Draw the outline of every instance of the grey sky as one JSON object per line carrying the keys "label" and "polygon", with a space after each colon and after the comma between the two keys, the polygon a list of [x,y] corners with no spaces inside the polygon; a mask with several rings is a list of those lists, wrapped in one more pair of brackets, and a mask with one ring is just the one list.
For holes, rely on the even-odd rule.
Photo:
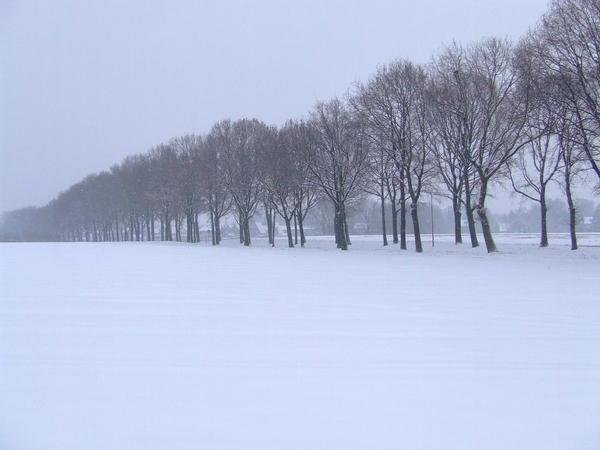
{"label": "grey sky", "polygon": [[215,122],[224,118],[255,117],[272,125],[306,115],[317,99],[325,100],[344,93],[355,81],[366,81],[378,66],[401,56],[425,63],[437,48],[454,40],[466,43],[491,35],[519,38],[533,25],[546,9],[547,0],[427,0],[211,1],[44,0],[32,1],[0,0],[0,211],[35,205],[40,207],[89,173],[105,170],[128,155],[143,152],[153,146],[186,133],[206,133]]}

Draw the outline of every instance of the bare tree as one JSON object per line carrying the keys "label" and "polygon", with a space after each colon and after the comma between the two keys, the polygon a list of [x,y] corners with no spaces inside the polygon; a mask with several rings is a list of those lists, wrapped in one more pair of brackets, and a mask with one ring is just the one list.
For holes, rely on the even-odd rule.
{"label": "bare tree", "polygon": [[214,125],[211,131],[218,146],[221,157],[221,176],[230,193],[238,213],[240,229],[240,241],[246,246],[251,245],[250,226],[250,220],[255,213],[260,199],[261,188],[260,177],[259,153],[266,142],[268,127],[263,123],[255,119],[244,119],[234,122],[224,120]]}
{"label": "bare tree", "polygon": [[297,217],[301,238],[300,242],[302,247],[306,244],[306,238],[304,224],[308,213],[322,201],[324,195],[315,182],[314,175],[310,167],[311,160],[305,156],[315,154],[315,152],[307,149],[312,149],[316,148],[317,141],[314,128],[310,124],[303,120],[287,121],[285,128],[286,139],[290,139],[294,149],[293,152],[295,156],[294,160],[300,175],[299,178],[300,183],[295,194],[296,198],[296,209]]}
{"label": "bare tree", "polygon": [[384,247],[388,245],[386,222],[386,201],[388,197],[392,203],[393,231],[394,243],[398,243],[396,201],[398,173],[390,147],[389,135],[386,128],[388,122],[380,117],[376,109],[381,101],[377,96],[377,89],[378,85],[374,80],[367,85],[357,84],[355,94],[349,98],[349,102],[362,120],[364,134],[372,148],[370,152],[368,169],[364,188],[367,193],[379,197],[381,208],[382,238]]}
{"label": "bare tree", "polygon": [[508,164],[509,176],[514,190],[524,197],[538,203],[540,207],[540,247],[548,247],[547,216],[547,187],[555,179],[561,164],[561,153],[559,144],[554,133],[556,118],[552,111],[545,108],[542,104],[532,112],[526,133],[531,137],[531,142],[518,153],[512,164]]}
{"label": "bare tree", "polygon": [[[394,185],[394,179],[397,175],[395,166],[386,149],[384,144],[380,141],[375,143],[369,161],[368,181],[365,186],[366,193],[379,197],[380,210],[382,229],[382,241],[384,247],[388,245],[386,221],[386,202],[390,194],[390,190]],[[366,134],[373,136],[369,133]]]}
{"label": "bare tree", "polygon": [[154,203],[160,219],[160,224],[161,240],[166,241],[173,241],[173,231],[172,227],[173,223],[176,218],[177,210],[176,198],[177,194],[177,155],[175,150],[172,146],[165,144],[161,144],[149,150],[148,155],[151,162],[149,173],[150,184],[149,191],[149,195]]}
{"label": "bare tree", "polygon": [[200,238],[199,233],[198,214],[202,211],[206,209],[202,189],[202,172],[200,167],[201,159],[201,148],[203,144],[203,138],[195,135],[186,135],[172,140],[168,143],[174,150],[176,154],[176,191],[175,202],[185,217],[186,219],[186,238],[187,242],[194,243],[199,242]]}
{"label": "bare tree", "polygon": [[[294,162],[295,157],[290,146],[285,144],[282,132],[273,129],[269,132],[270,136],[268,144],[263,147],[261,163],[264,169],[262,179],[266,194],[277,213],[283,218],[285,223],[289,247],[294,247],[294,243],[291,226],[296,210],[296,202],[295,193],[299,185],[299,173]],[[272,225],[268,227],[270,234]]]}
{"label": "bare tree", "polygon": [[432,147],[429,142],[431,136],[428,121],[426,88],[427,76],[424,68],[406,60],[398,60],[386,66],[381,67],[367,85],[357,85],[355,96],[350,100],[367,125],[366,131],[372,136],[371,140],[377,144],[379,148],[385,148],[395,165],[400,193],[401,248],[406,249],[405,223],[407,193],[410,198],[411,217],[415,234],[415,251],[422,252],[418,212],[419,199],[425,184],[431,174],[432,161],[430,155]]}
{"label": "bare tree", "polygon": [[209,217],[211,228],[211,237],[212,245],[219,245],[222,241],[220,221],[224,217],[229,213],[232,202],[231,197],[223,179],[220,175],[222,173],[221,164],[222,155],[219,149],[219,141],[212,131],[205,138],[201,147],[199,158],[199,167],[202,193],[208,204]]}
{"label": "bare tree", "polygon": [[414,230],[415,244],[415,249],[418,253],[423,251],[418,210],[419,200],[425,189],[433,190],[432,182],[435,166],[433,156],[432,134],[430,125],[431,117],[431,97],[428,93],[427,88],[428,79],[425,70],[420,65],[411,70],[407,68],[405,76],[412,92],[411,106],[409,110],[411,126],[405,160],[406,176],[408,190],[411,200],[411,216]]}
{"label": "bare tree", "polygon": [[548,11],[542,18],[532,37],[532,41],[536,46],[536,54],[540,62],[539,68],[545,73],[545,83],[553,83],[556,87],[557,97],[570,111],[568,118],[579,131],[575,137],[593,169],[600,181],[600,85],[599,81],[600,65],[600,3],[596,0],[553,0]]}
{"label": "bare tree", "polygon": [[315,146],[309,149],[309,166],[314,178],[314,182],[331,201],[335,208],[335,233],[337,246],[342,250],[347,250],[350,243],[346,215],[346,207],[348,200],[361,192],[366,170],[368,166],[368,147],[365,142],[356,119],[339,99],[335,98],[331,101],[317,103],[311,114],[311,122],[315,132]]}
{"label": "bare tree", "polygon": [[260,178],[263,187],[261,197],[267,221],[267,229],[270,245],[274,246],[275,222],[275,213],[282,217],[285,224],[289,248],[298,243],[298,230],[300,234],[300,245],[304,246],[306,242],[303,223],[309,210],[315,205],[319,198],[318,192],[311,179],[312,174],[309,168],[309,162],[310,148],[314,148],[314,139],[312,129],[304,121],[288,120],[279,130],[270,126],[265,135],[265,141],[260,153],[260,159],[259,163],[261,172]]}
{"label": "bare tree", "polygon": [[573,194],[572,186],[574,180],[583,169],[581,164],[586,156],[584,151],[581,146],[577,144],[578,139],[575,135],[581,131],[581,129],[573,126],[573,122],[566,117],[564,113],[557,132],[560,150],[560,154],[562,165],[562,186],[566,197],[569,213],[569,228],[572,250],[578,250],[578,245],[576,232],[577,216],[577,209]]}
{"label": "bare tree", "polygon": [[454,43],[437,54],[430,65],[430,71],[432,75],[431,98],[431,124],[434,134],[434,151],[438,168],[438,174],[448,190],[448,196],[452,203],[454,219],[455,244],[462,243],[462,205],[465,209],[472,247],[479,247],[476,231],[474,214],[475,208],[471,199],[477,186],[477,182],[469,156],[472,152],[475,138],[476,111],[471,77],[465,76],[468,70],[467,51],[460,45]]}
{"label": "bare tree", "polygon": [[473,111],[472,143],[465,156],[474,169],[477,177],[479,191],[476,207],[488,252],[498,251],[492,235],[486,205],[490,183],[501,175],[507,163],[530,139],[525,132],[529,107],[529,92],[526,84],[521,85],[513,65],[513,47],[508,41],[495,38],[488,38],[470,46],[467,52],[465,72],[458,71],[455,75],[459,81],[468,83],[472,94],[468,100]]}
{"label": "bare tree", "polygon": [[[387,195],[390,200],[392,209],[392,223],[394,243],[398,243],[398,226],[397,217],[400,213],[400,249],[406,249],[406,210],[407,194],[406,189],[404,152],[402,150],[408,133],[406,115],[402,109],[405,105],[398,101],[398,93],[394,88],[397,69],[401,68],[402,62],[397,62],[390,66],[381,66],[367,84],[357,84],[350,99],[350,103],[361,118],[364,124],[364,131],[377,153],[385,152],[392,162],[395,170],[388,172],[392,177],[378,180],[384,182],[387,190]],[[383,154],[380,160],[383,164]]]}

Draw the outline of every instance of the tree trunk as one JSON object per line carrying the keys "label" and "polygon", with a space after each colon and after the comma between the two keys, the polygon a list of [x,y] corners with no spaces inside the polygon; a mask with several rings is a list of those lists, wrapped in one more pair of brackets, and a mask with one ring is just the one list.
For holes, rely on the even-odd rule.
{"label": "tree trunk", "polygon": [[393,241],[394,245],[399,243],[398,230],[398,213],[397,206],[395,200],[393,200],[391,205],[392,209],[392,225]]}
{"label": "tree trunk", "polygon": [[467,219],[470,237],[471,243],[473,248],[479,247],[478,237],[477,236],[475,222],[474,211],[473,207],[469,206],[466,210]]}
{"label": "tree trunk", "polygon": [[477,207],[478,216],[480,220],[481,224],[487,251],[489,253],[497,252],[498,250],[494,242],[488,217],[487,216],[487,211],[485,205],[485,201],[487,193],[487,180],[482,179],[481,184],[481,190]]}
{"label": "tree trunk", "polygon": [[268,238],[269,245],[274,246],[273,229],[272,215],[270,209],[268,208],[266,204],[265,205],[265,215],[267,224],[267,228]]}
{"label": "tree trunk", "polygon": [[479,246],[479,244],[476,232],[474,214],[473,215],[474,210],[471,204],[471,191],[468,173],[465,173],[464,177],[465,191],[465,207],[472,248],[475,248]]}
{"label": "tree trunk", "polygon": [[387,236],[386,223],[385,199],[385,198],[383,190],[383,186],[382,184],[380,196],[381,204],[382,229],[382,232],[383,246],[387,246],[388,244]]}
{"label": "tree trunk", "polygon": [[188,211],[186,215],[186,242],[191,243],[193,243],[192,219],[191,216]]}
{"label": "tree trunk", "polygon": [[573,198],[571,190],[571,179],[570,170],[567,168],[565,168],[565,190],[569,211],[569,224],[571,243],[571,250],[577,250],[578,248],[577,238],[576,231],[576,207]]}
{"label": "tree trunk", "polygon": [[489,253],[498,252],[498,250],[493,239],[489,222],[487,215],[486,208],[484,207],[480,208],[479,205],[477,209],[478,214],[481,224],[487,251]]}
{"label": "tree trunk", "polygon": [[245,226],[244,219],[243,215],[241,211],[239,211],[239,234],[240,244],[244,244],[245,242]]}
{"label": "tree trunk", "polygon": [[406,195],[404,187],[402,183],[401,187],[400,202],[400,246],[401,250],[407,250],[406,233]]}
{"label": "tree trunk", "polygon": [[171,218],[167,212],[165,212],[165,220],[164,218],[165,224],[165,240],[168,241],[172,241],[172,237]]}
{"label": "tree trunk", "polygon": [[545,193],[545,189],[542,187],[540,194],[540,210],[541,228],[540,247],[548,247],[549,243],[548,239],[547,226],[547,212],[548,210],[546,202]]}
{"label": "tree trunk", "polygon": [[454,226],[455,244],[463,244],[462,237],[462,220],[461,205],[460,198],[454,194],[453,197],[453,204],[454,222]]}
{"label": "tree trunk", "polygon": [[249,222],[250,218],[246,215],[244,217],[244,246],[251,246],[250,227]]}
{"label": "tree trunk", "polygon": [[334,207],[335,210],[333,223],[334,221],[334,231],[335,243],[338,248],[339,248],[340,242],[339,234],[338,219],[338,208],[336,204]]}
{"label": "tree trunk", "polygon": [[422,253],[423,251],[421,238],[419,221],[418,214],[418,202],[411,202],[411,214],[414,231],[415,245],[415,251],[418,253]]}
{"label": "tree trunk", "polygon": [[212,245],[218,245],[221,243],[220,222],[218,211],[216,211],[216,207],[214,205],[210,207],[211,221],[211,225],[212,229],[211,231],[212,241]]}
{"label": "tree trunk", "polygon": [[272,242],[273,248],[275,245],[275,236],[276,228],[275,211],[272,211],[271,215],[271,219],[272,225],[271,234],[270,238]]}
{"label": "tree trunk", "polygon": [[216,245],[218,245],[222,242],[222,238],[220,226],[220,217],[217,213],[215,216],[214,225],[215,241]]}
{"label": "tree trunk", "polygon": [[298,242],[298,228],[297,217],[297,213],[295,212],[293,213],[294,223],[294,242],[297,246]]}
{"label": "tree trunk", "polygon": [[284,218],[286,229],[288,241],[288,247],[290,248],[294,248],[294,242],[292,234],[291,223],[291,218],[287,217],[287,214]]}
{"label": "tree trunk", "polygon": [[345,237],[347,245],[351,245],[351,241],[350,237],[348,224],[347,222],[347,218],[345,212],[344,213],[344,229]]}
{"label": "tree trunk", "polygon": [[210,211],[210,215],[211,235],[212,244],[213,246],[217,245],[216,238],[216,218],[212,205],[209,206]]}
{"label": "tree trunk", "polygon": [[336,207],[336,216],[335,220],[337,241],[338,241],[337,247],[344,251],[348,250],[348,246],[346,230],[346,226],[345,207],[342,201]]}
{"label": "tree trunk", "polygon": [[305,247],[306,239],[303,224],[304,220],[301,206],[298,210],[299,211],[298,216],[298,222],[300,233],[300,239],[301,247]]}
{"label": "tree trunk", "polygon": [[190,235],[189,242],[193,243],[197,243],[198,241],[198,237],[196,233],[196,224],[195,215],[193,211],[190,212],[189,224],[189,228],[188,232]]}

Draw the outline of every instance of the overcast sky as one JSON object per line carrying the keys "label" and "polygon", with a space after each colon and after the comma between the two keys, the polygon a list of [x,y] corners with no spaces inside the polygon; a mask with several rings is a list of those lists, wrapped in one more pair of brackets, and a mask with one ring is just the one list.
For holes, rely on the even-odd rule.
{"label": "overcast sky", "polygon": [[269,124],[281,124],[287,119],[305,116],[316,101],[343,94],[357,81],[366,81],[378,66],[400,57],[426,63],[434,51],[453,40],[468,43],[490,35],[519,39],[547,8],[547,0],[395,0],[211,1],[44,0],[34,1],[0,0],[0,212],[28,206],[42,206],[86,175],[104,170],[131,154],[140,153],[171,138],[189,133],[205,134],[216,121],[226,118],[257,118]]}

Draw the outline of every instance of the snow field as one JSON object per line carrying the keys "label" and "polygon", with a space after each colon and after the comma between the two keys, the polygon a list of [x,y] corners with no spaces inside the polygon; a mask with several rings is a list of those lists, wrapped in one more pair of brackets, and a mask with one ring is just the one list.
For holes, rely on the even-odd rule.
{"label": "snow field", "polygon": [[594,449],[600,447],[600,235],[581,236],[581,251],[571,252],[562,236],[551,236],[551,248],[538,249],[536,236],[498,236],[501,254],[487,255],[484,250],[452,245],[450,237],[437,237],[434,250],[424,236],[425,253],[401,252],[397,246],[383,248],[375,237],[355,237],[350,252],[336,252],[330,238],[310,239],[307,248],[269,248],[260,239],[249,249],[227,240],[222,247],[169,243],[88,243],[0,244],[0,448],[13,450],[140,449]]}

